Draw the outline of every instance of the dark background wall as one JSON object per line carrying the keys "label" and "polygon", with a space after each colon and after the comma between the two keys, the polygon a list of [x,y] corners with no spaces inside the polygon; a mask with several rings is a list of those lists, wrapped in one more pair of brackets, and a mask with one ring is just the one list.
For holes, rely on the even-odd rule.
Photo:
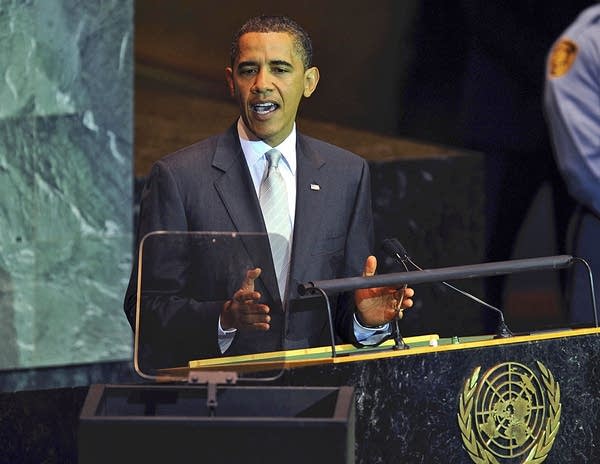
{"label": "dark background wall", "polygon": [[314,44],[314,62],[322,71],[322,78],[316,93],[303,110],[303,115],[313,119],[328,121],[363,129],[396,134],[401,107],[398,101],[413,49],[412,34],[419,8],[419,2],[412,0],[400,2],[389,0],[367,3],[354,0],[348,1],[336,0],[325,2],[309,0],[295,2],[267,0],[244,2],[229,0],[218,2],[201,2],[190,0],[178,0],[171,2],[149,0],[136,3],[136,64],[146,69],[167,71],[179,77],[186,76],[195,79],[194,90],[214,98],[227,98],[224,83],[224,69],[229,63],[229,46],[234,33],[247,18],[260,13],[287,14],[304,26],[312,36]]}

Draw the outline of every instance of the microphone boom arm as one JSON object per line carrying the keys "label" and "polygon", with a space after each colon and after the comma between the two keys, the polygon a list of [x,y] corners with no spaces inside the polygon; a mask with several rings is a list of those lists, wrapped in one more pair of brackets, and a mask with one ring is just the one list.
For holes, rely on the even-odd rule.
{"label": "microphone boom arm", "polygon": [[566,268],[574,262],[574,258],[568,254],[546,257],[522,259],[433,269],[393,273],[362,277],[355,277],[307,282],[298,286],[298,292],[302,295],[313,294],[317,288],[328,294],[334,294],[363,288],[378,287],[398,287],[423,283],[439,282],[447,280],[457,280],[502,275],[523,272],[559,269]]}

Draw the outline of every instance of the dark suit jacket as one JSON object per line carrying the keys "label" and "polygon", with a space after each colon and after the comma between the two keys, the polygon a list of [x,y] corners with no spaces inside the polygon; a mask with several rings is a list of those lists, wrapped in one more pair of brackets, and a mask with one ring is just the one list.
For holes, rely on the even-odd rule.
{"label": "dark suit jacket", "polygon": [[[279,296],[268,243],[250,247],[250,263],[264,269],[255,286],[271,309],[271,329],[266,332],[238,332],[226,355],[325,345],[330,343],[327,313],[322,298],[299,298],[297,288],[299,283],[361,275],[365,259],[371,253],[373,230],[369,169],[365,160],[345,150],[297,133],[297,195],[289,285],[289,304],[284,312]],[[209,231],[266,232],[259,203],[239,141],[235,124],[228,131],[185,148],[163,158],[154,165],[142,195],[138,229],[138,241],[151,231]],[[224,288],[210,278],[195,278],[193,283],[187,282],[180,268],[176,277],[168,277],[169,282],[177,281],[173,294],[186,287],[185,298],[176,297],[167,304],[143,307],[142,312],[149,321],[144,335],[161,351],[170,352],[160,363],[172,366],[186,364],[188,360],[220,355],[217,342],[217,322],[223,301],[232,296],[232,288]],[[338,340],[355,343],[352,327],[353,302],[350,294],[332,300],[335,332]],[[135,330],[137,263],[133,270],[124,305],[127,316]],[[152,273],[155,278],[161,278],[167,257],[163,256]],[[212,298],[195,298],[193,293],[212,293]],[[150,276],[151,271],[145,267],[142,274]]]}

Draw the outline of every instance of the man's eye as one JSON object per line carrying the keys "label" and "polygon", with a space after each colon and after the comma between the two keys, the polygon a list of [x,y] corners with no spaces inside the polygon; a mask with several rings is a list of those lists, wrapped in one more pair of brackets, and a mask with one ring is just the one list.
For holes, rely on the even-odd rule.
{"label": "man's eye", "polygon": [[242,75],[249,75],[256,74],[257,70],[253,68],[243,68],[239,70],[239,73]]}
{"label": "man's eye", "polygon": [[286,73],[288,71],[287,68],[279,67],[277,67],[273,69],[273,72],[277,74],[282,73]]}

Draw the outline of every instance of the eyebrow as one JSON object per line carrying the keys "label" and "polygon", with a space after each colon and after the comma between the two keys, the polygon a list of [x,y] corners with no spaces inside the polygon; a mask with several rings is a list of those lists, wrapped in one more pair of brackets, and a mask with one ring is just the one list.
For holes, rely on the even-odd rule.
{"label": "eyebrow", "polygon": [[272,65],[279,66],[286,66],[292,68],[293,68],[293,65],[290,63],[284,60],[273,60],[269,62],[269,65],[274,66]]}
{"label": "eyebrow", "polygon": [[[284,60],[272,60],[268,62],[269,67],[270,66],[284,66],[288,67],[293,68],[292,64]],[[251,66],[256,66],[258,63],[255,61],[242,61],[244,62],[239,62],[237,66],[239,68]]]}

